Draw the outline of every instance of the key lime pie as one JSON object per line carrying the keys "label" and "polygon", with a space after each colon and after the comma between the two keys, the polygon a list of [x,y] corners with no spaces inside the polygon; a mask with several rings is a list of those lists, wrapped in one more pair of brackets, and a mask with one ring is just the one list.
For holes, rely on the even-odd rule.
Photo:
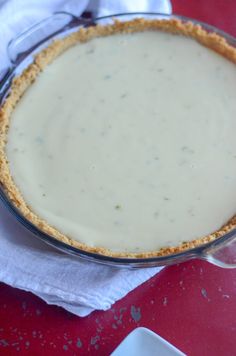
{"label": "key lime pie", "polygon": [[13,83],[10,94],[1,109],[0,180],[11,201],[27,219],[44,232],[68,244],[84,250],[109,256],[132,257],[162,256],[189,249],[213,240],[236,227],[235,213],[236,203],[236,102],[235,98],[236,82],[236,50],[217,34],[208,33],[199,26],[174,19],[166,20],[148,20],[138,19],[127,22],[115,22],[111,25],[84,28],[66,38],[56,41],[36,56],[35,60]]}

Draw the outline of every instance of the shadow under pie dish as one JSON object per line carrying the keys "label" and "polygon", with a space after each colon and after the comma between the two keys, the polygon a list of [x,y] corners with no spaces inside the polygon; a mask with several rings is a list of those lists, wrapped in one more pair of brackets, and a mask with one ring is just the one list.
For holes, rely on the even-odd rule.
{"label": "shadow under pie dish", "polygon": [[84,27],[62,39],[58,39],[36,55],[34,61],[13,81],[9,94],[1,108],[1,155],[0,178],[7,197],[22,215],[42,232],[67,245],[89,253],[116,258],[144,259],[167,256],[184,252],[218,239],[235,228],[234,207],[234,185],[236,174],[236,146],[233,135],[235,125],[236,104],[234,100],[236,50],[220,35],[208,32],[201,26],[175,18],[155,19],[142,18],[123,22],[114,21],[110,24]]}

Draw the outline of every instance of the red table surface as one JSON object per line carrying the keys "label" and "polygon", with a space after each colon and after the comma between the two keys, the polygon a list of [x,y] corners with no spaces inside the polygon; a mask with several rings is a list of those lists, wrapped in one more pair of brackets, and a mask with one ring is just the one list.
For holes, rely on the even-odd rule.
{"label": "red table surface", "polygon": [[[216,356],[220,355],[229,356],[236,355],[236,270],[225,270],[211,265],[205,262],[195,260],[167,268],[147,282],[140,286],[114,305],[108,312],[95,312],[85,318],[79,318],[58,307],[50,306],[30,293],[20,291],[0,283],[0,355],[63,355],[109,355],[127,334],[140,325],[153,330],[187,354],[193,356]],[[174,0],[173,5],[174,13],[181,14],[210,23],[236,36],[236,0]]]}

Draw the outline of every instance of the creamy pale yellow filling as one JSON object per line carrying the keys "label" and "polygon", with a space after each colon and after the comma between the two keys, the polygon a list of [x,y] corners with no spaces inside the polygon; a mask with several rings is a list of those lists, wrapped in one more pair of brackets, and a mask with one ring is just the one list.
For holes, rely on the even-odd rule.
{"label": "creamy pale yellow filling", "polygon": [[92,246],[100,246],[117,251],[139,252],[152,250],[206,235],[216,230],[235,213],[236,197],[236,101],[235,97],[236,79],[235,65],[192,40],[179,36],[151,31],[142,33],[119,35],[96,39],[70,49],[48,66],[20,101],[13,114],[8,136],[7,153],[13,178],[31,209],[53,226],[72,238]]}

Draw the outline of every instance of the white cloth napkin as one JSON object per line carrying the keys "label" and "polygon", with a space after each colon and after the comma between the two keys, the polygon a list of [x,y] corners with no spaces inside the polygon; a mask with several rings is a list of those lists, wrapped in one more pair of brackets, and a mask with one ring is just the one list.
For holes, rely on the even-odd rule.
{"label": "white cloth napkin", "polygon": [[[161,268],[152,268],[135,270],[119,269],[88,262],[60,252],[39,240],[29,232],[8,212],[1,202],[0,205],[0,281],[15,287],[29,291],[39,296],[49,304],[54,304],[60,306],[73,313],[80,316],[86,316],[94,310],[108,310],[113,303],[123,297],[130,291],[157,273]],[[72,0],[54,0],[48,1],[14,0],[0,1],[0,22],[1,26],[0,39],[0,70],[9,65],[6,50],[7,43],[18,33],[34,23],[48,16],[55,11],[67,11],[79,16],[87,6],[91,9],[97,9],[96,14],[100,16],[118,12],[135,11],[156,11],[164,13],[171,13],[171,7],[168,0],[139,1],[125,0],[113,2],[106,0],[82,0],[78,1]]]}

